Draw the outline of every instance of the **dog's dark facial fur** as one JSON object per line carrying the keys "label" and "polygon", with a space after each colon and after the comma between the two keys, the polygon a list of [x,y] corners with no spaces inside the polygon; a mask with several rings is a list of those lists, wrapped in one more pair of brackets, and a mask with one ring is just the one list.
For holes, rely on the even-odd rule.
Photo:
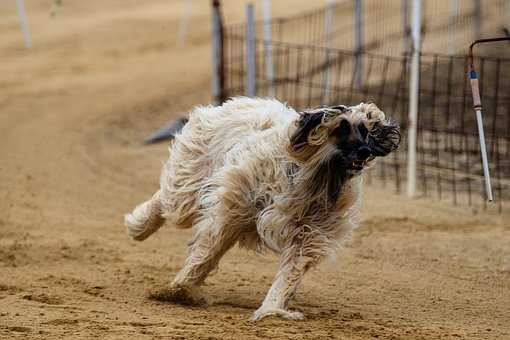
{"label": "dog's dark facial fur", "polygon": [[324,115],[323,110],[318,112],[310,113],[305,112],[301,114],[300,118],[297,124],[297,129],[292,136],[290,140],[291,145],[293,150],[297,151],[302,147],[308,144],[308,136],[311,131],[317,126],[321,123]]}
{"label": "dog's dark facial fur", "polygon": [[[335,146],[334,152],[330,150],[324,161],[314,171],[313,179],[315,190],[326,188],[327,196],[330,203],[336,202],[342,190],[343,184],[350,178],[361,172],[368,161],[377,157],[384,157],[398,148],[401,138],[398,124],[394,122],[379,121],[373,124],[370,130],[367,126],[367,122],[363,120],[356,120],[352,122],[346,117],[339,120],[337,124],[329,129],[329,142]],[[311,147],[308,142],[310,133],[323,121],[327,108],[323,111],[319,110],[314,112],[304,112],[298,121],[296,130],[290,139],[291,150],[298,153],[307,147]],[[329,108],[337,111],[341,114],[348,113],[350,109],[344,106]],[[315,146],[317,153],[319,148]]]}
{"label": "dog's dark facial fur", "polygon": [[341,150],[346,165],[349,170],[363,170],[363,164],[372,154],[368,141],[368,136],[369,132],[364,122],[360,121],[352,125],[347,119],[342,119],[336,128],[332,131],[331,136],[338,149]]}
{"label": "dog's dark facial fur", "polygon": [[[342,119],[332,131],[330,135],[333,137],[334,141],[345,157],[350,158],[350,161],[364,161],[368,156],[377,157],[383,157],[387,155],[398,148],[401,140],[400,130],[398,125],[395,121],[383,122],[376,122],[370,131],[363,121],[352,124],[346,119]],[[303,112],[297,123],[297,129],[290,139],[290,145],[295,152],[308,144],[308,136],[312,130],[322,123],[326,111],[318,111],[313,113]],[[349,110],[346,106],[336,106],[331,108],[344,113]],[[355,155],[360,148],[364,151],[359,155]],[[370,155],[365,154],[370,151]]]}
{"label": "dog's dark facial fur", "polygon": [[344,184],[347,180],[349,178],[348,167],[345,161],[345,158],[340,150],[333,153],[323,164],[318,167],[314,177],[314,182],[318,184],[318,187],[327,187],[327,194],[328,202],[334,204],[339,197]]}

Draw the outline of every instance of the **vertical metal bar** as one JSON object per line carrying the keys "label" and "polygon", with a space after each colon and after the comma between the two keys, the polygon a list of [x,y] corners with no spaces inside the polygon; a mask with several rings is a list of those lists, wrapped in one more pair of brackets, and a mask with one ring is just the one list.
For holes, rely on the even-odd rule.
{"label": "vertical metal bar", "polygon": [[333,20],[333,8],[334,4],[333,0],[327,0],[326,6],[324,14],[324,36],[325,58],[325,63],[326,67],[324,72],[322,81],[323,83],[323,95],[322,102],[328,104],[329,100],[330,84],[329,86],[330,78],[330,55],[331,39]]}
{"label": "vertical metal bar", "polygon": [[26,48],[30,48],[32,47],[32,43],[30,31],[24,3],[24,0],[16,0],[17,7],[18,9],[18,13],[24,37],[25,44]]}
{"label": "vertical metal bar", "polygon": [[407,196],[413,198],[416,193],[416,150],[417,128],[419,93],[420,64],[421,42],[421,0],[413,0],[413,17],[412,38],[413,42],[410,87],[410,92],[408,126],[409,126],[408,135],[408,147],[407,184]]}
{"label": "vertical metal bar", "polygon": [[212,64],[212,92],[214,104],[219,105],[223,100],[223,64],[222,27],[220,5],[219,0],[213,0],[212,3]]}
{"label": "vertical metal bar", "polygon": [[455,24],[457,19],[459,8],[459,0],[449,0],[448,17],[448,36],[447,51],[448,55],[453,55],[456,50],[456,41],[455,37],[456,29]]}
{"label": "vertical metal bar", "polygon": [[271,4],[271,0],[263,0],[262,3],[263,20],[264,48],[264,52],[266,72],[266,78],[268,85],[268,94],[271,98],[275,96],[274,87],[274,72],[273,57],[271,41],[272,40],[271,23],[271,13],[270,8]]}
{"label": "vertical metal bar", "polygon": [[363,72],[362,55],[361,55],[363,48],[363,25],[362,4],[362,0],[354,0],[354,32],[355,30],[354,38],[355,64],[355,86],[359,89],[363,84]]}
{"label": "vertical metal bar", "polygon": [[482,18],[483,14],[482,11],[481,0],[473,0],[474,2],[474,39],[476,40],[481,38],[483,33],[482,22]]}
{"label": "vertical metal bar", "polygon": [[483,168],[484,172],[485,180],[485,185],[487,196],[488,201],[493,201],[492,188],[490,179],[490,175],[488,163],[486,147],[485,142],[485,138],[483,126],[483,122],[481,109],[476,109],[476,118],[478,127],[478,131],[480,142],[480,147],[481,151]]}
{"label": "vertical metal bar", "polygon": [[[480,71],[479,76],[480,74],[479,85],[479,92],[482,93],[484,92],[484,76],[486,76],[485,67],[486,63],[486,59],[482,57],[480,59]],[[484,181],[483,191],[480,196],[484,211],[487,210],[487,198],[485,182]],[[475,119],[476,117],[476,111],[475,113]]]}
{"label": "vertical metal bar", "polygon": [[476,116],[479,138],[483,169],[484,173],[485,181],[485,187],[488,201],[492,201],[493,199],[488,162],[483,125],[482,113],[481,108],[481,101],[477,74],[475,71],[471,71],[470,74],[472,93],[473,91],[473,99]]}
{"label": "vertical metal bar", "polygon": [[246,33],[247,68],[246,87],[246,95],[249,97],[254,97],[256,89],[255,88],[256,67],[255,62],[255,40],[254,17],[254,6],[251,2],[246,5],[247,30]]}
{"label": "vertical metal bar", "polygon": [[[463,151],[466,156],[466,160],[467,164],[464,165],[466,169],[471,169],[470,163],[471,157],[471,151],[469,143],[469,135],[466,126],[467,103],[468,81],[467,77],[464,77],[462,100],[461,128],[461,132],[463,137]],[[468,203],[471,207],[472,204],[471,183],[471,176],[467,176],[466,179],[467,185]],[[468,74],[468,57],[464,57],[464,74]],[[470,174],[468,170],[468,175]]]}

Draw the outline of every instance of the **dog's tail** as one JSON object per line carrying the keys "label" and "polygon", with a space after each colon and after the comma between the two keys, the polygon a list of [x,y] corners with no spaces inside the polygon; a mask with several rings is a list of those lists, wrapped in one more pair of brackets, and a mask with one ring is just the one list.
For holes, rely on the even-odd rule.
{"label": "dog's tail", "polygon": [[137,206],[132,213],[126,214],[124,218],[124,223],[127,228],[128,235],[133,239],[139,241],[145,240],[147,238],[161,227],[165,221],[165,219],[162,215],[161,191],[157,191],[151,199]]}

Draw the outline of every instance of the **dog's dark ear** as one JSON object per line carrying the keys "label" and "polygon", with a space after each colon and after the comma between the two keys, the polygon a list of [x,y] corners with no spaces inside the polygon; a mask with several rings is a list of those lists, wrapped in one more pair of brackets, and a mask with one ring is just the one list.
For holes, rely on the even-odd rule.
{"label": "dog's dark ear", "polygon": [[399,125],[396,122],[391,121],[387,122],[377,122],[369,133],[368,142],[374,156],[383,157],[387,155],[398,148],[401,140],[401,137]]}
{"label": "dog's dark ear", "polygon": [[320,111],[311,113],[305,112],[300,114],[300,118],[297,122],[297,129],[290,138],[290,143],[293,150],[296,151],[307,144],[309,132],[321,123],[325,112]]}

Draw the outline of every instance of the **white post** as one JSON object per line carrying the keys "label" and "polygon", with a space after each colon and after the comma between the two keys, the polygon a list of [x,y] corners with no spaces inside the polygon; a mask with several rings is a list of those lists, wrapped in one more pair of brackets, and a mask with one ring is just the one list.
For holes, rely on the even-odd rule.
{"label": "white post", "polygon": [[447,52],[449,56],[455,54],[456,48],[455,40],[456,28],[455,24],[458,16],[459,8],[459,0],[449,0],[448,31],[448,41]]}
{"label": "white post", "polygon": [[270,13],[271,0],[263,0],[262,3],[263,20],[264,24],[263,28],[264,40],[264,51],[266,71],[266,77],[268,84],[268,97],[275,97],[274,84],[274,68],[272,54],[272,50],[271,41],[272,37],[271,33],[271,11]]}
{"label": "white post", "polygon": [[179,27],[177,35],[177,44],[181,44],[186,40],[188,25],[189,20],[191,16],[193,0],[186,0],[184,11],[181,18]]}
{"label": "white post", "polygon": [[362,61],[362,57],[361,53],[363,48],[363,27],[362,4],[362,0],[354,0],[355,4],[354,22],[354,28],[355,32],[354,36],[355,66],[355,86],[359,88],[362,86],[363,68]]}
{"label": "white post", "polygon": [[255,43],[254,20],[254,6],[251,2],[246,5],[247,28],[246,37],[246,61],[247,65],[246,80],[246,95],[249,97],[255,97],[255,79],[256,75],[255,62]]}
{"label": "white post", "polygon": [[23,0],[16,0],[17,7],[20,20],[24,36],[25,44],[26,48],[31,48],[32,44],[29,26],[25,8]]}
{"label": "white post", "polygon": [[482,161],[485,183],[485,187],[488,201],[491,202],[493,201],[493,197],[488,160],[485,141],[483,121],[482,118],[482,111],[481,98],[479,88],[478,77],[477,73],[473,70],[469,73],[473,99],[473,105],[475,112],[477,123]]}
{"label": "white post", "polygon": [[212,93],[215,106],[216,105],[220,105],[221,87],[220,81],[221,54],[221,20],[220,15],[219,1],[213,1],[212,14]]}
{"label": "white post", "polygon": [[326,6],[324,16],[324,47],[326,48],[325,53],[325,60],[326,68],[323,74],[323,82],[324,86],[323,91],[323,104],[327,104],[329,100],[329,95],[330,67],[329,63],[330,55],[331,39],[331,35],[333,30],[333,18],[334,0],[326,0]]}
{"label": "white post", "polygon": [[486,149],[484,132],[483,125],[482,114],[481,109],[477,109],[476,112],[477,125],[478,129],[480,145],[484,175],[486,192],[488,201],[491,202],[493,201],[493,196],[489,169],[487,153]]}
{"label": "white post", "polygon": [[412,59],[410,85],[409,115],[408,122],[408,155],[407,178],[407,195],[411,198],[415,196],[416,192],[416,156],[417,124],[418,117],[420,66],[421,40],[421,0],[413,0],[412,35]]}

